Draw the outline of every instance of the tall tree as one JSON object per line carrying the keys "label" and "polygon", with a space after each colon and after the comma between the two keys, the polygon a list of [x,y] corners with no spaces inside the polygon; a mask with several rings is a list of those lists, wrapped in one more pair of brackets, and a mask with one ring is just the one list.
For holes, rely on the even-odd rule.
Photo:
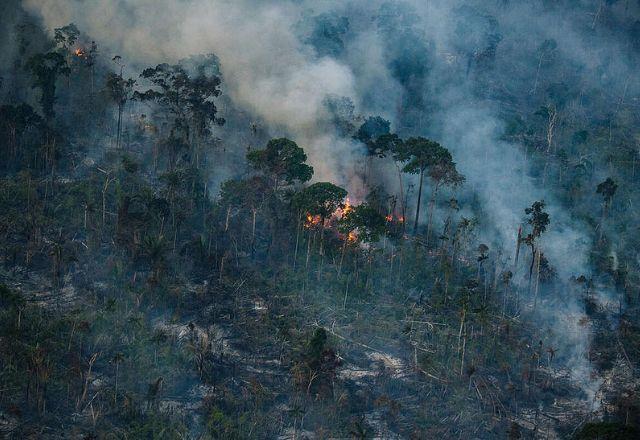
{"label": "tall tree", "polygon": [[394,153],[395,160],[406,163],[401,171],[412,174],[419,174],[420,178],[419,182],[413,233],[416,234],[419,222],[424,176],[427,171],[434,183],[433,201],[438,189],[443,184],[452,185],[461,183],[464,179],[457,171],[449,151],[438,143],[429,139],[422,137],[414,137],[402,142]]}
{"label": "tall tree", "polygon": [[18,105],[0,105],[0,137],[5,140],[2,144],[4,148],[0,149],[1,155],[0,162],[6,166],[13,160],[19,157],[20,153],[19,148],[19,144],[23,135],[31,128],[41,126],[42,120],[29,105],[23,103]]}
{"label": "tall tree", "polygon": [[293,201],[293,205],[312,216],[319,216],[321,220],[321,225],[324,225],[324,221],[334,213],[341,205],[347,195],[347,190],[328,182],[319,182],[313,184],[299,192],[295,194]]}
{"label": "tall tree", "polygon": [[80,36],[80,31],[74,23],[71,23],[67,25],[59,28],[54,28],[54,42],[62,51],[66,52],[70,51],[77,41]]}
{"label": "tall tree", "polygon": [[385,234],[387,225],[386,224],[385,216],[369,204],[364,203],[354,207],[349,211],[340,219],[338,228],[340,232],[349,236],[349,234],[355,234],[354,238],[361,242],[371,243],[376,241]]}
{"label": "tall tree", "polygon": [[270,178],[275,192],[280,186],[292,184],[296,182],[303,183],[311,179],[313,175],[313,167],[306,164],[307,156],[303,149],[294,142],[286,138],[271,139],[264,149],[250,151],[247,155],[247,159],[252,167],[256,170],[261,172]]}
{"label": "tall tree", "polygon": [[375,142],[380,136],[389,135],[390,131],[390,122],[379,116],[374,117],[368,117],[365,121],[359,128],[354,137],[357,140],[363,143],[367,148],[368,161],[367,162],[367,169],[365,175],[365,183],[369,181],[374,157],[384,158],[387,150],[379,148],[387,146],[383,143]]}
{"label": "tall tree", "polygon": [[[134,96],[134,88],[136,84],[135,80],[131,78],[125,80],[122,75],[122,69],[119,74],[111,72],[108,73],[106,79],[106,92],[110,100],[116,104],[118,108],[117,133],[116,138],[116,148],[121,148],[122,117],[125,105]],[[114,57],[115,61],[118,57]]]}
{"label": "tall tree", "polygon": [[40,89],[40,102],[47,124],[55,117],[54,106],[56,99],[56,81],[60,75],[68,76],[70,72],[69,67],[64,57],[59,52],[50,52],[33,55],[27,62],[26,67],[31,73],[34,81],[32,87]]}
{"label": "tall tree", "polygon": [[183,66],[163,63],[151,68],[144,69],[140,77],[151,83],[154,87],[142,92],[134,91],[134,98],[143,101],[152,101],[158,103],[167,113],[171,121],[171,128],[168,138],[170,142],[182,142],[192,148],[191,163],[198,167],[201,141],[209,132],[210,124],[215,123],[221,125],[226,121],[217,115],[218,111],[214,99],[220,95],[221,78],[216,75],[208,75],[202,70],[191,76]]}
{"label": "tall tree", "polygon": [[604,223],[611,205],[612,200],[617,190],[618,186],[616,182],[610,177],[609,177],[598,185],[597,184],[596,193],[601,195],[603,199],[602,214],[600,225],[600,238],[602,238],[603,233]]}
{"label": "tall tree", "polygon": [[545,232],[550,222],[550,218],[548,213],[544,211],[545,203],[542,199],[541,201],[536,201],[529,207],[525,209],[525,214],[528,216],[527,221],[531,228],[529,233],[521,240],[530,247],[532,258],[529,270],[529,287],[531,284],[532,276],[535,263],[539,260],[537,246],[537,241],[541,234]]}
{"label": "tall tree", "polygon": [[455,162],[452,161],[450,155],[446,154],[443,154],[440,159],[432,166],[428,169],[428,174],[432,182],[432,188],[431,197],[429,205],[429,216],[427,224],[427,230],[426,239],[428,243],[430,235],[435,203],[439,189],[443,186],[450,186],[455,187],[461,185],[465,180],[464,176],[457,171]]}
{"label": "tall tree", "polygon": [[[341,205],[347,195],[347,191],[344,189],[328,182],[318,182],[310,186],[295,194],[293,201],[293,205],[303,212],[313,217],[320,217],[319,221],[321,234],[320,245],[320,254],[324,256],[324,246],[325,220],[333,214]],[[321,275],[321,268],[318,274]],[[322,260],[320,266],[322,269]]]}

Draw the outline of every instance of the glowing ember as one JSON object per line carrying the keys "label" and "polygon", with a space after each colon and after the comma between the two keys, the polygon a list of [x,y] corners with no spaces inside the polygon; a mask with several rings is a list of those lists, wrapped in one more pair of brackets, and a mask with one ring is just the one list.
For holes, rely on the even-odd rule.
{"label": "glowing ember", "polygon": [[307,228],[311,228],[321,223],[321,217],[318,215],[314,216],[308,213],[307,212],[304,227]]}
{"label": "glowing ember", "polygon": [[388,214],[385,218],[387,222],[389,222],[390,223],[396,221],[394,222],[403,223],[404,221],[404,217],[402,216],[394,216],[394,214]]}
{"label": "glowing ember", "polygon": [[356,233],[352,231],[353,232],[349,232],[347,236],[347,241],[350,242],[355,242],[357,239],[357,235]]}
{"label": "glowing ember", "polygon": [[350,199],[347,197],[345,201],[344,207],[342,210],[342,215],[346,215],[347,214],[351,211],[353,210],[352,206],[350,202]]}
{"label": "glowing ember", "polygon": [[84,57],[86,54],[84,50],[85,49],[80,48],[76,48],[78,49],[75,49],[74,54],[79,57]]}

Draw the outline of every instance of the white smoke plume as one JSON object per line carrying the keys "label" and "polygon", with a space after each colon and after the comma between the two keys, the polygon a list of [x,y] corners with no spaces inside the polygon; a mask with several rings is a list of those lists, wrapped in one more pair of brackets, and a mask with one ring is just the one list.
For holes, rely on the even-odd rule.
{"label": "white smoke plume", "polygon": [[[349,179],[342,160],[337,159],[337,139],[323,131],[319,122],[327,119],[324,101],[327,95],[354,96],[354,78],[349,68],[330,58],[314,58],[312,51],[298,40],[293,29],[301,13],[300,8],[289,3],[253,2],[242,0],[200,0],[186,1],[164,0],[53,0],[45,2],[37,0],[25,0],[26,7],[41,16],[50,30],[72,22],[113,53],[123,55],[125,62],[135,62],[141,66],[164,62],[176,62],[193,54],[214,53],[220,58],[222,71],[227,90],[235,104],[247,109],[272,126],[281,127],[306,149],[316,170],[316,179],[333,179],[346,184]],[[355,148],[342,142],[340,147]]]}

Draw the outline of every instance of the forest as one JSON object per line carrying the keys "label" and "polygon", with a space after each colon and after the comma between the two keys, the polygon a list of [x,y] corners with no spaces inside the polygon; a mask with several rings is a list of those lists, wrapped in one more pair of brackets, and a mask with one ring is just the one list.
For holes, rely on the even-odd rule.
{"label": "forest", "polygon": [[0,16],[0,439],[547,439],[607,440],[640,439],[640,0],[2,0]]}

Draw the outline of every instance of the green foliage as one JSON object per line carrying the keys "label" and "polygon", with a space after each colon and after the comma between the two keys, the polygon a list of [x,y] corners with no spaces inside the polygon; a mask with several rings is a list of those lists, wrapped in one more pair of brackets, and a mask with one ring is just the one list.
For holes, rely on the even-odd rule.
{"label": "green foliage", "polygon": [[531,227],[531,232],[525,237],[524,241],[528,243],[533,243],[541,234],[545,232],[550,222],[550,218],[548,213],[544,211],[545,205],[545,201],[536,201],[530,207],[525,209],[525,213],[528,215],[527,222]]}
{"label": "green foliage", "polygon": [[110,71],[107,75],[105,82],[105,91],[110,100],[120,106],[124,105],[127,101],[133,97],[134,89],[137,81],[131,78],[125,79],[121,76]]}
{"label": "green foliage", "polygon": [[307,187],[294,195],[293,202],[293,206],[305,213],[315,216],[320,216],[321,219],[326,219],[338,209],[347,195],[346,190],[328,182],[318,182]]}
{"label": "green foliage", "polygon": [[276,188],[281,184],[292,184],[295,182],[303,183],[311,179],[313,175],[313,168],[306,164],[307,156],[302,148],[292,141],[286,138],[270,139],[265,149],[250,151],[247,155],[247,159],[252,167],[256,170],[262,172],[273,179]]}
{"label": "green foliage", "polygon": [[596,193],[601,195],[606,203],[610,203],[617,190],[618,186],[612,178],[608,177],[607,179],[597,185]]}
{"label": "green foliage", "polygon": [[394,157],[398,161],[405,162],[403,169],[404,172],[412,174],[419,174],[428,171],[430,177],[438,184],[451,185],[455,186],[464,182],[464,177],[458,173],[449,151],[438,143],[434,141],[421,137],[410,138],[401,143],[396,147]]}
{"label": "green foliage", "polygon": [[26,62],[26,67],[31,73],[34,79],[33,88],[39,88],[41,93],[40,98],[40,102],[45,119],[49,121],[55,116],[54,109],[54,105],[56,101],[56,82],[59,75],[69,76],[70,69],[63,55],[57,52],[49,52],[34,55]]}
{"label": "green foliage", "polygon": [[380,157],[385,157],[389,152],[398,160],[402,159],[402,155],[403,141],[397,134],[391,133],[383,134],[372,140],[368,143],[369,151]]}
{"label": "green foliage", "polygon": [[71,49],[78,39],[80,35],[80,31],[74,23],[71,23],[67,25],[59,28],[54,29],[54,42],[63,49],[67,51]]}
{"label": "green foliage", "polygon": [[385,217],[369,204],[364,203],[354,207],[341,218],[339,222],[339,229],[341,233],[348,234],[355,231],[358,241],[368,243],[373,243],[386,233],[387,226]]}
{"label": "green foliage", "polygon": [[220,193],[220,201],[221,205],[254,209],[258,208],[264,201],[268,188],[267,182],[260,176],[255,176],[251,178],[243,180],[229,180],[222,183]]}
{"label": "green foliage", "polygon": [[380,144],[376,145],[376,141],[379,137],[391,134],[390,133],[390,122],[378,116],[373,117],[368,117],[362,125],[358,129],[354,137],[359,141],[366,145],[371,156],[383,156],[384,150],[380,149]]}
{"label": "green foliage", "polygon": [[405,140],[395,152],[395,159],[406,163],[403,168],[403,172],[414,174],[420,173],[437,164],[452,160],[451,156],[448,150],[436,142],[422,137],[416,137]]}
{"label": "green foliage", "polygon": [[176,137],[184,141],[189,139],[193,136],[202,137],[209,134],[209,124],[214,123],[221,125],[225,123],[224,119],[217,116],[218,110],[214,101],[221,93],[220,87],[221,81],[219,76],[206,73],[204,69],[200,69],[195,77],[190,75],[183,66],[163,63],[151,68],[145,69],[140,76],[145,80],[152,83],[154,87],[142,92],[134,91],[133,98],[142,101],[153,101],[161,105],[173,118],[171,137]]}

